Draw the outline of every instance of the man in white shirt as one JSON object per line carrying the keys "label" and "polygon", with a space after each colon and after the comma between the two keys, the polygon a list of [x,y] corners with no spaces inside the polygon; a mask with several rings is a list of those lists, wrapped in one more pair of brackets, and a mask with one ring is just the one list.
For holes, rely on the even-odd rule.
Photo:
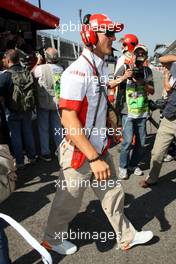
{"label": "man in white shirt", "polygon": [[[64,255],[76,253],[77,247],[67,240],[68,236],[68,223],[75,217],[79,210],[84,192],[86,188],[85,183],[90,183],[95,193],[101,201],[102,207],[110,222],[115,232],[117,241],[123,250],[128,249],[137,244],[142,244],[150,240],[153,236],[151,231],[141,232],[137,232],[129,221],[124,215],[124,194],[122,186],[117,180],[115,168],[111,155],[107,152],[108,142],[105,131],[106,127],[107,102],[104,93],[107,93],[108,72],[106,63],[104,61],[104,56],[112,53],[112,43],[115,39],[115,33],[123,30],[123,24],[115,24],[106,16],[102,14],[95,14],[84,17],[81,34],[84,44],[88,47],[83,50],[82,55],[72,64],[66,70],[63,74],[61,80],[61,98],[59,104],[61,115],[62,123],[67,131],[67,135],[60,146],[60,156],[61,174],[59,180],[57,192],[49,215],[48,222],[44,237],[43,246]],[[104,190],[100,186],[102,182],[106,183]],[[75,233],[76,237],[80,236],[79,232]],[[107,183],[111,182],[111,186]]]}
{"label": "man in white shirt", "polygon": [[50,47],[46,50],[45,54],[46,64],[42,64],[37,66],[34,70],[34,75],[38,80],[37,99],[38,103],[37,112],[37,119],[39,134],[40,142],[41,154],[40,158],[45,161],[51,161],[51,152],[49,144],[49,132],[51,127],[53,137],[55,142],[56,148],[58,147],[62,139],[60,132],[61,126],[60,119],[57,110],[57,105],[60,94],[60,80],[63,69],[58,63],[59,58],[58,57],[58,53],[56,49]]}

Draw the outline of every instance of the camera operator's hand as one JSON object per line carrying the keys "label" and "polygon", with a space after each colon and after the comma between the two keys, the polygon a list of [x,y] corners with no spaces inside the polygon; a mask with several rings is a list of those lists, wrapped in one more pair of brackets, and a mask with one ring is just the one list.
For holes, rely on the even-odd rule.
{"label": "camera operator's hand", "polygon": [[92,171],[95,176],[96,180],[100,181],[103,180],[108,180],[106,179],[110,178],[111,174],[109,165],[104,161],[99,159],[100,160],[93,161],[95,162],[90,163],[90,167]]}
{"label": "camera operator's hand", "polygon": [[43,63],[43,59],[41,54],[39,53],[36,54],[37,59],[37,63],[35,64],[40,65]]}
{"label": "camera operator's hand", "polygon": [[171,75],[170,72],[168,68],[164,67],[163,70],[164,79],[165,78],[167,78],[169,80]]}
{"label": "camera operator's hand", "polygon": [[133,70],[129,68],[129,69],[126,70],[123,76],[123,80],[127,80],[128,78],[132,78],[133,74]]}
{"label": "camera operator's hand", "polygon": [[171,77],[171,75],[170,71],[167,66],[163,68],[163,79],[164,89],[165,89],[167,93],[172,91],[172,87],[169,82]]}
{"label": "camera operator's hand", "polygon": [[154,93],[154,89],[153,85],[152,85],[148,83],[146,83],[145,86],[145,90],[148,96],[149,95],[151,94],[152,96]]}

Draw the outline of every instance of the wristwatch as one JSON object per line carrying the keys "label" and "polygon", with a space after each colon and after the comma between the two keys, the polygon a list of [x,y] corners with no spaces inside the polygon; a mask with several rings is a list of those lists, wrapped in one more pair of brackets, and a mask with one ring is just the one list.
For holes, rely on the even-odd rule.
{"label": "wristwatch", "polygon": [[96,158],[89,160],[88,158],[88,162],[91,163],[92,163],[98,160],[101,160],[101,158],[102,157],[98,156]]}

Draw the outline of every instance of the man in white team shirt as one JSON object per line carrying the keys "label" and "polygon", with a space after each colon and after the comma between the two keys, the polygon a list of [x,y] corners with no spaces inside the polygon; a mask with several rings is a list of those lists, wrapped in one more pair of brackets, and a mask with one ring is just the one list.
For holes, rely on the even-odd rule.
{"label": "man in white team shirt", "polygon": [[[68,236],[68,225],[78,212],[80,208],[83,195],[86,188],[85,182],[89,180],[95,193],[101,201],[102,207],[115,232],[117,240],[121,249],[128,249],[135,245],[145,243],[153,237],[152,231],[145,231],[137,232],[124,214],[124,194],[122,186],[117,180],[115,168],[111,155],[107,152],[105,152],[108,142],[106,135],[101,133],[102,129],[106,128],[106,122],[107,102],[100,89],[104,89],[107,93],[107,88],[104,82],[108,81],[108,75],[107,66],[104,62],[104,56],[112,53],[112,43],[115,39],[115,33],[123,30],[123,24],[115,24],[106,16],[102,14],[86,15],[81,33],[84,44],[87,46],[80,57],[66,69],[61,78],[61,97],[59,105],[62,123],[68,133],[66,137],[60,145],[60,157],[61,173],[57,190],[50,213],[44,239],[42,245],[48,249],[52,250],[64,255],[72,254],[77,251],[77,247],[67,240]],[[102,84],[100,86],[96,79],[97,71]],[[84,128],[92,128],[92,132],[82,132]],[[100,184],[103,180],[106,184],[106,188],[102,189]],[[97,110],[96,123],[94,122],[96,110]],[[97,105],[100,97],[100,103],[97,109]],[[78,149],[75,153],[75,145]],[[111,26],[111,30],[107,29]],[[61,185],[64,181],[64,186]],[[111,182],[111,185],[107,184]]]}

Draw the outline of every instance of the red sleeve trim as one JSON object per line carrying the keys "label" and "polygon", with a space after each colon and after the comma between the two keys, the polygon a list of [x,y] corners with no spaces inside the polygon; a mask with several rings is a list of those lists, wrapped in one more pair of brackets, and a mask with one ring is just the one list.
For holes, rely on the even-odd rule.
{"label": "red sleeve trim", "polygon": [[61,98],[60,97],[59,104],[59,109],[61,109],[65,108],[71,110],[75,110],[73,111],[79,112],[81,108],[82,102],[83,101],[73,100],[69,100]]}

